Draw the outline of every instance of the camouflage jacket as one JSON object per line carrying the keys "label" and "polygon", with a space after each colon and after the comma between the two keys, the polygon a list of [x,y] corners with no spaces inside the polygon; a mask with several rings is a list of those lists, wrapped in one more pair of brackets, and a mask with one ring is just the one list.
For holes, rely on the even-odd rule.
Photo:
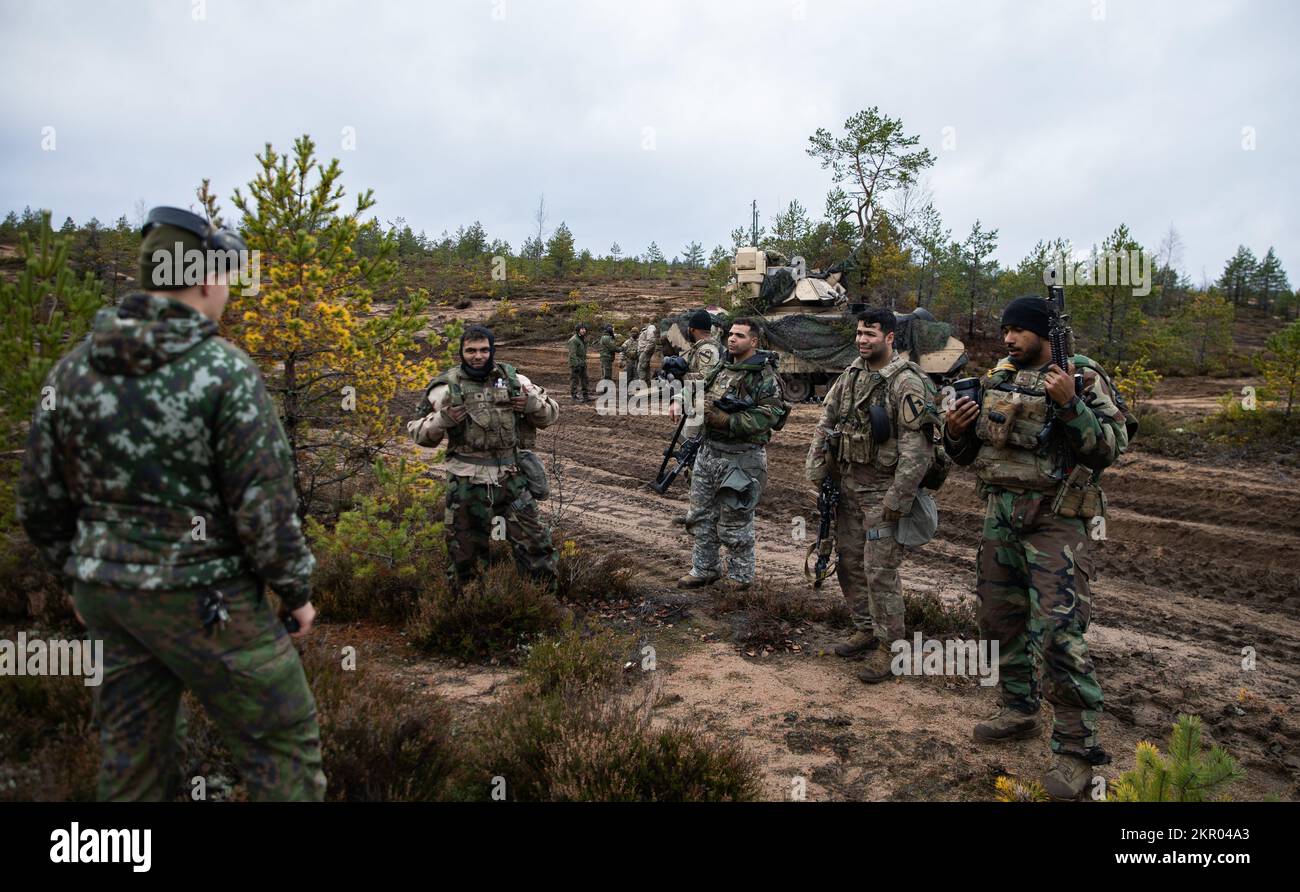
{"label": "camouflage jacket", "polygon": [[[1112,387],[1095,362],[1085,356],[1077,355],[1071,359],[1084,379],[1084,391],[1067,410],[1053,409],[1059,431],[1045,446],[1037,442],[1050,399],[997,390],[998,385],[1009,385],[1029,391],[1042,391],[1045,369],[1019,369],[1005,357],[982,380],[980,420],[955,441],[945,433],[944,448],[957,464],[975,464],[982,493],[1001,490],[1041,494],[1056,490],[1060,481],[1054,477],[1060,448],[1066,448],[1064,470],[1067,474],[1079,465],[1091,471],[1093,484],[1100,478],[1101,471],[1115,462],[1128,446],[1127,420]],[[1012,419],[1000,433],[990,423],[990,407]]]}
{"label": "camouflage jacket", "polygon": [[[907,513],[933,460],[934,446],[927,425],[939,421],[923,372],[898,353],[879,371],[869,369],[860,355],[834,382],[822,402],[823,408],[806,460],[806,476],[818,484],[829,470],[826,439],[833,430],[840,434],[837,461],[841,479],[851,482],[857,491],[882,493],[885,506]],[[877,443],[870,434],[869,407],[882,406],[889,415],[890,439]]]}
{"label": "camouflage jacket", "polygon": [[575,333],[567,342],[568,350],[568,359],[570,367],[581,367],[585,366],[587,358],[587,346],[585,340],[579,335]]}
{"label": "camouflage jacket", "polygon": [[292,453],[259,369],[245,353],[216,335],[216,324],[180,302],[138,292],[126,296],[118,308],[100,310],[91,335],[60,360],[47,377],[48,396],[34,412],[19,483],[17,512],[31,540],[65,585],[74,580],[127,589],[180,589],[211,584],[253,572],[270,585],[291,610],[308,602],[314,560],[299,525]]}
{"label": "camouflage jacket", "polygon": [[636,362],[638,354],[638,347],[636,337],[629,336],[623,343],[620,348],[621,353],[625,362],[629,364]]}
{"label": "camouflage jacket", "polygon": [[706,441],[737,444],[746,443],[762,445],[769,441],[774,427],[783,422],[789,410],[782,397],[776,374],[768,363],[768,353],[759,350],[745,362],[733,362],[729,353],[711,376],[704,391],[706,411],[713,408],[716,401],[726,396],[754,403],[752,407],[731,413],[726,428],[706,427]]}
{"label": "camouflage jacket", "polygon": [[618,349],[615,339],[612,335],[606,334],[601,337],[599,344],[599,355],[604,360],[612,360]]}
{"label": "camouflage jacket", "polygon": [[720,344],[715,338],[709,337],[693,342],[684,357],[688,364],[688,377],[692,376],[704,379],[720,361],[724,352]]}

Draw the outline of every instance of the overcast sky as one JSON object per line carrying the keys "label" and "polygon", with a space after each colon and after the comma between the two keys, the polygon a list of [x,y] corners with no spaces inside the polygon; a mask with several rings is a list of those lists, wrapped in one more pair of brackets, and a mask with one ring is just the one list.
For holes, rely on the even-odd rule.
{"label": "overcast sky", "polygon": [[[545,194],[552,227],[566,220],[580,246],[604,254],[615,240],[630,255],[656,241],[669,258],[693,238],[709,249],[749,219],[749,202],[757,198],[764,224],[793,198],[820,216],[830,179],[804,149],[817,126],[839,131],[846,116],[872,105],[901,120],[938,158],[929,175],[934,202],[957,238],[978,218],[1000,232],[998,259],[1012,265],[1038,240],[1061,236],[1088,246],[1125,221],[1144,245],[1154,250],[1172,222],[1185,244],[1181,265],[1199,284],[1203,270],[1213,279],[1240,242],[1260,255],[1273,244],[1296,285],[1300,281],[1300,225],[1296,218],[1300,7],[1290,2],[1079,0],[845,3],[816,0],[581,2],[494,0],[446,2],[238,2],[230,0],[95,3],[1,0],[0,208],[51,207],[56,220],[131,217],[135,203],[190,205],[199,179],[210,176],[223,198],[255,174],[254,154],[268,141],[285,150],[296,135],[311,133],[325,157],[339,157],[349,192],[373,187],[381,219],[402,218],[431,236],[477,219],[517,249],[528,233],[539,194]],[[346,127],[355,128],[355,150],[342,146]]]}

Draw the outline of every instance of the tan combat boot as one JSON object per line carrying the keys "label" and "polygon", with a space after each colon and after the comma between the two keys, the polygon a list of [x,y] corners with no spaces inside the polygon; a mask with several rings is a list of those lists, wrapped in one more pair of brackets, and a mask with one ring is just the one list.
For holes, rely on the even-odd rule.
{"label": "tan combat boot", "polygon": [[974,726],[974,739],[983,742],[999,742],[1029,738],[1037,735],[1041,729],[1041,723],[1036,714],[1032,715],[1002,705],[994,716]]}
{"label": "tan combat boot", "polygon": [[895,677],[891,667],[893,658],[890,652],[882,648],[877,648],[870,651],[864,661],[864,667],[858,674],[858,679],[867,684],[874,684],[886,681]]}
{"label": "tan combat boot", "polygon": [[879,640],[871,631],[856,631],[852,637],[835,645],[833,651],[837,656],[848,658],[859,656],[869,651],[877,649],[880,644]]}
{"label": "tan combat boot", "polygon": [[697,588],[713,584],[721,577],[716,573],[704,576],[697,576],[692,573],[688,573],[677,580],[677,587],[682,588]]}
{"label": "tan combat boot", "polygon": [[721,582],[721,587],[727,591],[732,592],[736,592],[748,590],[751,586],[751,582],[733,579],[729,577]]}
{"label": "tan combat boot", "polygon": [[1052,767],[1042,776],[1042,786],[1049,796],[1058,801],[1075,801],[1091,781],[1094,775],[1094,768],[1088,760],[1075,754],[1056,754]]}

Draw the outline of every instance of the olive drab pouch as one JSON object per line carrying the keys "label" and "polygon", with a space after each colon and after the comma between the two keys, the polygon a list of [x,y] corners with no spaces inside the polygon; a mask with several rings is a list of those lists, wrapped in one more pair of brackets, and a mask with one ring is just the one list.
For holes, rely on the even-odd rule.
{"label": "olive drab pouch", "polygon": [[546,470],[539,456],[530,450],[521,449],[516,452],[516,461],[520,471],[525,474],[527,488],[535,500],[540,501],[546,500],[549,496],[549,482]]}
{"label": "olive drab pouch", "polygon": [[977,427],[977,436],[983,441],[997,448],[1002,449],[1013,443],[1012,439],[1015,423],[1023,408],[1021,393],[990,390],[985,396],[983,409]]}
{"label": "olive drab pouch", "polygon": [[1053,513],[1061,517],[1082,519],[1086,520],[1105,515],[1106,507],[1105,495],[1100,486],[1095,483],[1093,471],[1078,465],[1061,484],[1052,503]]}

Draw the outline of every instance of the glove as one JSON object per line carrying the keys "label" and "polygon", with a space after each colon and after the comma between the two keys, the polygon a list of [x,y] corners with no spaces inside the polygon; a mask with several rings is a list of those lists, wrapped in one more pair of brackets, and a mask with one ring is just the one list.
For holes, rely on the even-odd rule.
{"label": "glove", "polygon": [[903,513],[899,510],[884,506],[882,513],[882,518],[885,523],[895,523],[901,519]]}
{"label": "glove", "polygon": [[730,414],[719,409],[711,408],[706,412],[705,419],[705,423],[709,428],[719,430],[729,430]]}

